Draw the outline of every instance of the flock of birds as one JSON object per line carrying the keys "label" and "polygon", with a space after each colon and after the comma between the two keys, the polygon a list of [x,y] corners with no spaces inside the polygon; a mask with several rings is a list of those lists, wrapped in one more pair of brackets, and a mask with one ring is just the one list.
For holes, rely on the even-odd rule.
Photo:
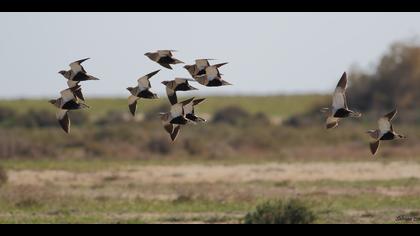
{"label": "flock of birds", "polygon": [[[190,82],[197,82],[202,85],[208,87],[218,87],[232,85],[223,79],[219,69],[228,63],[224,63],[212,65],[209,63],[214,59],[197,59],[193,65],[187,65],[183,67],[188,71],[192,78],[176,78],[170,81],[163,81],[162,84],[166,87],[166,91],[171,107],[170,111],[160,113],[160,118],[164,128],[174,143],[180,132],[181,127],[191,123],[204,123],[206,120],[196,115],[194,107],[205,101],[205,98],[197,99],[194,97],[180,102],[178,101],[177,92],[182,91],[192,91],[198,89],[190,85]],[[78,110],[90,107],[84,103],[85,99],[81,89],[80,82],[100,79],[88,74],[81,64],[90,58],[87,58],[70,63],[70,70],[58,72],[67,80],[68,88],[60,92],[62,96],[49,102],[58,108],[57,117],[59,123],[65,132],[69,134],[71,123],[68,112],[72,110]],[[128,100],[128,105],[130,113],[134,116],[136,116],[137,104],[140,99],[158,99],[158,95],[151,91],[152,87],[150,81],[153,76],[157,74],[161,70],[156,70],[138,79],[138,84],[134,87],[128,87],[127,89],[130,93]],[[159,50],[155,52],[150,52],[145,54],[149,59],[168,69],[172,69],[172,65],[183,64],[185,63],[173,57],[174,50]]]}
{"label": "flock of birds", "polygon": [[[333,100],[331,108],[323,108],[321,111],[328,114],[326,122],[326,128],[329,129],[337,128],[340,120],[349,117],[358,118],[363,117],[361,113],[350,110],[347,104],[347,99],[346,92],[348,79],[345,72],[339,81],[337,86],[333,95]],[[378,120],[378,124],[379,128],[377,129],[366,131],[374,141],[370,143],[371,152],[374,156],[378,152],[381,141],[387,141],[401,139],[407,139],[404,135],[399,134],[395,131],[391,122],[395,117],[397,113],[397,109],[395,109]]]}
{"label": "flock of birds", "polygon": [[[179,102],[177,96],[177,92],[182,91],[192,91],[198,89],[190,85],[190,82],[197,82],[203,86],[212,87],[217,87],[231,85],[228,81],[223,80],[219,68],[228,63],[223,63],[211,65],[210,61],[214,59],[197,59],[193,65],[185,65],[184,68],[188,71],[192,78],[176,78],[170,81],[163,81],[162,84],[166,87],[166,91],[171,107],[170,111],[159,114],[164,128],[169,135],[172,141],[175,141],[179,134],[181,127],[191,123],[202,123],[207,121],[196,115],[194,107],[205,101],[205,98],[200,99],[192,98]],[[49,101],[59,109],[57,113],[57,118],[61,126],[65,132],[69,133],[71,123],[69,118],[68,111],[89,108],[89,106],[84,103],[85,99],[81,89],[80,82],[99,79],[88,74],[81,64],[90,58],[72,62],[68,71],[60,71],[59,73],[67,79],[68,88],[60,92],[62,97]],[[321,111],[328,114],[326,122],[326,128],[329,129],[337,128],[341,119],[352,117],[357,118],[363,117],[361,113],[350,110],[347,104],[346,90],[348,81],[346,72],[339,81],[334,93],[332,105],[330,108],[323,108]],[[403,139],[407,138],[395,131],[391,122],[397,114],[397,108],[378,120],[379,129],[366,131],[374,140],[370,145],[371,152],[374,156],[378,151],[381,141]],[[136,115],[137,103],[140,99],[158,99],[157,94],[151,91],[152,87],[150,81],[153,76],[157,74],[161,70],[157,70],[138,79],[138,86],[126,88],[130,93],[128,100],[128,104],[129,110],[134,117]],[[174,50],[159,50],[156,52],[150,52],[145,54],[149,59],[168,69],[172,69],[172,65],[183,64],[185,63],[173,57]]]}

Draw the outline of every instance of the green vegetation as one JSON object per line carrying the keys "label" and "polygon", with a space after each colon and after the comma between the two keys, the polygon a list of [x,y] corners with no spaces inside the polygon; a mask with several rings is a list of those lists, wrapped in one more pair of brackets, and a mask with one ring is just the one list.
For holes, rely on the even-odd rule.
{"label": "green vegetation", "polygon": [[[286,118],[289,116],[302,113],[314,106],[324,102],[327,96],[321,95],[300,95],[295,96],[278,96],[254,97],[250,96],[214,97],[208,97],[207,101],[196,108],[198,112],[212,114],[216,111],[229,106],[236,106],[244,108],[247,111],[254,114],[257,113],[264,113],[273,116],[281,116]],[[127,104],[127,100],[123,98],[119,99],[111,99],[107,98],[99,99],[88,99],[87,102],[91,107],[89,113],[95,118],[101,117],[107,114],[111,111],[121,111],[128,112]],[[44,109],[53,112],[55,111],[54,107],[48,103],[48,99],[25,100],[4,100],[0,101],[0,107],[12,108],[15,111],[19,113],[24,113],[32,109],[39,110],[43,110]],[[168,103],[164,98],[156,101],[142,101],[138,112],[147,112],[152,110],[157,107],[161,106]]]}
{"label": "green vegetation", "polygon": [[286,202],[280,200],[274,201],[270,201],[257,206],[256,210],[246,215],[244,221],[245,224],[310,224],[314,222],[316,218],[313,212],[302,202],[295,199],[293,199]]}
{"label": "green vegetation", "polygon": [[[84,175],[77,174],[79,169],[66,168],[68,172],[75,175],[66,180],[59,172],[47,179],[48,173],[44,173],[43,177],[37,176],[46,164],[41,162],[39,168],[35,162],[23,172],[9,169],[14,180],[0,188],[0,223],[176,223],[339,223],[408,223],[403,221],[397,222],[397,217],[403,215],[417,216],[420,205],[418,183],[418,179],[397,179],[390,181],[380,180],[358,181],[333,181],[319,180],[275,183],[268,181],[230,183],[226,181],[210,182],[198,180],[194,181],[170,183],[160,179],[150,183],[126,176],[137,172],[136,168],[144,167],[142,164],[128,163],[124,167],[105,169],[110,175],[99,174],[95,169],[85,170]],[[92,162],[80,160],[80,165],[88,166]],[[154,169],[144,169],[152,174]],[[297,196],[299,200],[292,200]],[[53,166],[55,161],[50,161]]]}

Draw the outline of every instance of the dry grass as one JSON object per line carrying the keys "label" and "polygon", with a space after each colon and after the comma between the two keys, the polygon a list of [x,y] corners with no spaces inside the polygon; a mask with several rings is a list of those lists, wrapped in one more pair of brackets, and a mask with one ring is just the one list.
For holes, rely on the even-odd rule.
{"label": "dry grass", "polygon": [[111,166],[105,168],[79,171],[31,168],[9,171],[9,182],[0,191],[0,222],[7,223],[170,223],[239,223],[247,213],[266,200],[298,198],[306,202],[318,217],[317,223],[370,223],[395,223],[395,218],[399,215],[417,211],[420,207],[420,201],[417,197],[420,193],[420,164],[416,162],[348,162],[344,163],[324,162],[306,163],[233,164],[229,165],[208,164],[143,165]]}

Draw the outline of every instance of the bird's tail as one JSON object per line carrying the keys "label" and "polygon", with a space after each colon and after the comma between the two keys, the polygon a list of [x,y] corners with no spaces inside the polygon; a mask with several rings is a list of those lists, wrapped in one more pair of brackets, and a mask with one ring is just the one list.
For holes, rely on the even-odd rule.
{"label": "bird's tail", "polygon": [[358,118],[362,117],[362,113],[358,112],[352,111],[351,110],[350,117],[357,118]]}
{"label": "bird's tail", "polygon": [[183,61],[176,59],[175,58],[173,63],[176,64],[185,64]]}
{"label": "bird's tail", "polygon": [[223,86],[225,86],[234,85],[228,82],[223,80],[222,83]]}
{"label": "bird's tail", "polygon": [[199,117],[198,116],[195,122],[198,123],[203,123],[207,122],[207,120],[203,118]]}
{"label": "bird's tail", "polygon": [[330,108],[321,108],[320,112],[324,113],[328,113],[330,110]]}
{"label": "bird's tail", "polygon": [[89,80],[99,80],[99,79],[93,76],[89,76]]}
{"label": "bird's tail", "polygon": [[229,63],[226,63],[228,62],[224,63],[221,63],[213,65],[214,66],[217,68],[219,68]]}
{"label": "bird's tail", "polygon": [[80,103],[80,108],[83,109],[87,109],[91,107],[89,106],[88,105],[84,103]]}

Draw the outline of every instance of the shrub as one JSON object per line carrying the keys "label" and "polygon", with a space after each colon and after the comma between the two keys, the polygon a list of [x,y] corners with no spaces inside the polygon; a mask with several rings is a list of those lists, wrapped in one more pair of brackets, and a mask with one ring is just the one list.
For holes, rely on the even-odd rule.
{"label": "shrub", "polygon": [[232,125],[236,125],[240,124],[243,120],[249,119],[251,116],[247,111],[240,107],[233,106],[229,106],[218,111],[214,113],[213,122],[216,123],[224,123]]}
{"label": "shrub", "polygon": [[6,126],[10,125],[14,122],[16,121],[17,117],[17,113],[13,109],[6,107],[0,107],[0,125],[4,125]]}
{"label": "shrub", "polygon": [[0,166],[0,187],[5,184],[8,180],[8,177],[6,172],[5,169]]}
{"label": "shrub", "polygon": [[298,200],[291,200],[286,202],[278,200],[280,201],[272,201],[264,203],[258,206],[255,211],[246,215],[244,222],[246,224],[310,224],[314,222],[316,218],[314,214],[305,204]]}
{"label": "shrub", "polygon": [[52,127],[57,125],[56,115],[48,110],[29,110],[29,111],[22,115],[18,120],[17,125],[23,126],[28,128],[41,127]]}
{"label": "shrub", "polygon": [[166,155],[170,153],[172,149],[171,148],[171,143],[166,139],[158,138],[154,137],[150,139],[150,140],[148,143],[148,149],[150,152],[162,155]]}
{"label": "shrub", "polygon": [[9,130],[0,129],[0,159],[3,159],[17,157],[27,157],[32,158],[49,156],[55,156],[57,151],[54,145],[39,138],[32,138],[28,137],[21,133],[15,130]]}
{"label": "shrub", "polygon": [[104,116],[99,119],[96,123],[98,125],[105,126],[103,125],[113,124],[117,124],[127,122],[131,120],[133,120],[132,119],[131,115],[127,112],[123,111],[115,110],[114,111],[110,111]]}
{"label": "shrub", "polygon": [[[80,126],[89,123],[90,121],[89,113],[86,111],[82,111],[78,110],[80,111],[69,111],[69,114],[71,121],[72,126]],[[56,120],[55,122],[57,122]]]}

